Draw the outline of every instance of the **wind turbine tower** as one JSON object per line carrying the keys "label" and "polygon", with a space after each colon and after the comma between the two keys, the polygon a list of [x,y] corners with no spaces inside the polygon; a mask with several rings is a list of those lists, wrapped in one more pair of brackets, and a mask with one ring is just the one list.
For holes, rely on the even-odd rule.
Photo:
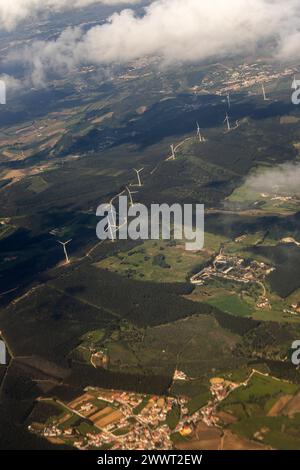
{"label": "wind turbine tower", "polygon": [[262,89],[264,101],[269,101],[269,99],[267,98],[264,84],[262,84]]}
{"label": "wind turbine tower", "polygon": [[172,143],[171,148],[172,155],[171,158],[172,160],[176,160],[176,157],[174,145]]}
{"label": "wind turbine tower", "polygon": [[198,122],[196,123],[197,125],[197,137],[199,138],[199,142],[201,143],[205,141],[205,140],[202,135],[201,132],[201,130]]}
{"label": "wind turbine tower", "polygon": [[228,109],[230,110],[231,108],[231,102],[230,93],[228,93],[227,96]]}
{"label": "wind turbine tower", "polygon": [[113,207],[112,202],[109,204],[107,204],[107,209],[109,210],[110,214],[109,216],[108,214],[108,226],[111,233],[112,235],[112,227],[116,228],[116,215]]}
{"label": "wind turbine tower", "polygon": [[132,208],[135,205],[133,199],[132,195],[137,193],[132,191],[131,191],[127,185],[126,188],[126,189],[128,193],[130,200],[130,204]]}
{"label": "wind turbine tower", "polygon": [[144,186],[143,185],[141,180],[140,173],[145,169],[143,168],[139,170],[135,169],[134,170],[136,173],[138,182],[137,186],[140,187]]}
{"label": "wind turbine tower", "polygon": [[227,127],[228,132],[231,131],[230,119],[229,118],[228,113],[226,113],[226,118],[225,116],[224,124],[226,121]]}
{"label": "wind turbine tower", "polygon": [[115,234],[113,228],[116,230],[116,226],[114,226],[112,225],[109,217],[108,218],[108,230],[109,230],[112,242],[115,242]]}
{"label": "wind turbine tower", "polygon": [[66,247],[72,240],[68,240],[70,241],[64,242],[58,241],[63,247],[66,260],[66,264],[70,264],[70,260],[68,255]]}

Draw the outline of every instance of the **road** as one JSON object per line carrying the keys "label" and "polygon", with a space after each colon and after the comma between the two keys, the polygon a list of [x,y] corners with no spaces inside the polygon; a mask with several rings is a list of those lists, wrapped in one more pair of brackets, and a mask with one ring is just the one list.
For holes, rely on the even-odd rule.
{"label": "road", "polygon": [[[185,139],[178,143],[176,147],[174,147],[174,152],[175,154],[177,150],[188,141],[192,140],[193,138],[194,137],[189,137]],[[170,161],[173,160],[173,155],[172,155],[166,159],[166,161]]]}

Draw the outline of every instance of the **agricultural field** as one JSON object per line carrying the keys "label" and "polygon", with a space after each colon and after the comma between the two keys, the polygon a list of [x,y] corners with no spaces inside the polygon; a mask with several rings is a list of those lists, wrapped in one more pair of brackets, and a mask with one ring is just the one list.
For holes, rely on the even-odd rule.
{"label": "agricultural field", "polygon": [[203,250],[196,252],[189,252],[185,250],[184,241],[177,242],[157,241],[148,241],[143,243],[138,247],[126,253],[120,252],[112,258],[109,257],[95,265],[103,269],[107,269],[133,279],[140,280],[154,281],[159,283],[164,282],[185,282],[188,278],[189,274],[206,263],[210,259],[212,255],[219,251],[221,245],[225,240],[224,238],[213,234],[205,233],[205,245]]}
{"label": "agricultural field", "polygon": [[[292,449],[299,448],[300,443],[297,431],[299,424],[299,405],[297,405],[293,396],[297,397],[299,390],[299,386],[259,373],[254,373],[251,378],[243,385],[231,393],[220,405],[220,409],[233,416],[237,419],[236,423],[229,425],[229,428],[235,433],[240,436],[277,449]],[[290,402],[295,402],[295,405],[288,407]]]}

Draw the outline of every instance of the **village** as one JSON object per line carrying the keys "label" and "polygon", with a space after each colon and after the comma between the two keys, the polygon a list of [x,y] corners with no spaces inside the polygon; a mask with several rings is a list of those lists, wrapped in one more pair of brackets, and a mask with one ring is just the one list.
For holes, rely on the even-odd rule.
{"label": "village", "polygon": [[[211,398],[206,405],[200,406],[196,412],[190,413],[189,408],[189,398],[184,396],[177,397],[165,396],[151,396],[128,392],[107,390],[87,387],[84,394],[67,404],[58,401],[54,399],[48,399],[47,402],[51,401],[60,408],[60,414],[50,419],[44,425],[34,422],[28,427],[29,431],[39,435],[56,444],[66,444],[81,450],[101,449],[124,450],[170,450],[174,448],[174,435],[178,439],[185,440],[194,434],[198,424],[202,422],[211,427],[217,426],[219,419],[216,413],[217,404],[228,396],[230,392],[238,386],[221,378],[213,378],[211,382]],[[174,374],[174,381],[191,381],[184,372],[176,370]]]}
{"label": "village", "polygon": [[265,278],[275,269],[262,262],[259,262],[255,260],[247,261],[243,258],[226,254],[222,247],[220,252],[214,259],[212,263],[197,274],[191,277],[190,281],[194,285],[201,286],[214,277],[229,281],[246,284],[255,283],[260,286],[262,292],[257,303],[256,307],[262,309],[271,308],[270,302],[267,296],[267,292],[264,283]]}
{"label": "village", "polygon": [[211,265],[205,268],[196,275],[192,276],[191,280],[192,284],[199,285],[203,285],[205,281],[209,280],[212,277],[217,277],[228,280],[247,284],[251,282],[256,282],[264,280],[266,276],[270,274],[275,269],[262,262],[258,262],[254,260],[250,261],[250,262],[241,257],[228,255],[221,249],[220,253],[216,256]]}
{"label": "village", "polygon": [[250,88],[258,85],[262,85],[269,82],[276,81],[281,78],[292,76],[297,72],[295,68],[288,67],[281,69],[259,62],[251,64],[245,63],[238,66],[234,66],[230,68],[221,64],[215,64],[218,66],[217,70],[209,73],[200,85],[193,88],[193,91],[198,93],[212,91],[217,88],[217,94],[222,95],[232,92],[236,92],[244,88]]}

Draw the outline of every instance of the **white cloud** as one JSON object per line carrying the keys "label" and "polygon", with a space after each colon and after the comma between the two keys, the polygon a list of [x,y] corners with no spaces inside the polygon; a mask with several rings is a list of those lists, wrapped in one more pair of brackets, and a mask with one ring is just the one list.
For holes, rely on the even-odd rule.
{"label": "white cloud", "polygon": [[[82,63],[109,64],[118,62],[125,63],[144,56],[159,57],[163,63],[198,61],[225,57],[229,55],[246,54],[253,52],[264,43],[268,41],[272,42],[272,54],[281,58],[298,57],[297,45],[300,34],[300,9],[299,0],[156,0],[146,7],[142,16],[138,15],[131,9],[126,9],[111,16],[105,24],[94,27],[85,32],[78,28],[67,30],[53,42],[37,42],[26,51],[25,57],[32,67],[34,80],[38,82],[48,70],[61,70],[65,71]],[[92,0],[78,0],[81,4]]]}
{"label": "white cloud", "polygon": [[249,51],[261,40],[268,39],[279,32],[291,18],[298,2],[293,0],[157,0],[148,7],[143,17],[137,17],[133,10],[124,10],[120,13],[114,14],[106,25],[93,28],[83,37],[81,42],[77,44],[76,54],[96,62],[128,61],[146,55],[157,55],[168,61],[178,61],[201,60],[215,56],[223,56],[229,54]]}
{"label": "white cloud", "polygon": [[130,4],[139,2],[139,0],[0,0],[0,27],[9,30],[13,29],[21,21],[29,17],[35,16],[41,12],[49,10],[54,11],[58,11],[66,9],[82,8],[94,4],[114,5],[119,4]]}
{"label": "white cloud", "polygon": [[0,77],[0,82],[3,82],[5,85],[6,91],[9,96],[14,95],[14,94],[19,92],[24,86],[25,85],[23,81],[19,80],[12,76],[7,74],[1,74]]}
{"label": "white cloud", "polygon": [[245,186],[247,191],[258,193],[269,193],[271,196],[279,193],[294,195],[299,195],[300,191],[300,164],[288,162],[274,167],[275,168],[266,168],[258,174],[252,174],[246,179]]}

